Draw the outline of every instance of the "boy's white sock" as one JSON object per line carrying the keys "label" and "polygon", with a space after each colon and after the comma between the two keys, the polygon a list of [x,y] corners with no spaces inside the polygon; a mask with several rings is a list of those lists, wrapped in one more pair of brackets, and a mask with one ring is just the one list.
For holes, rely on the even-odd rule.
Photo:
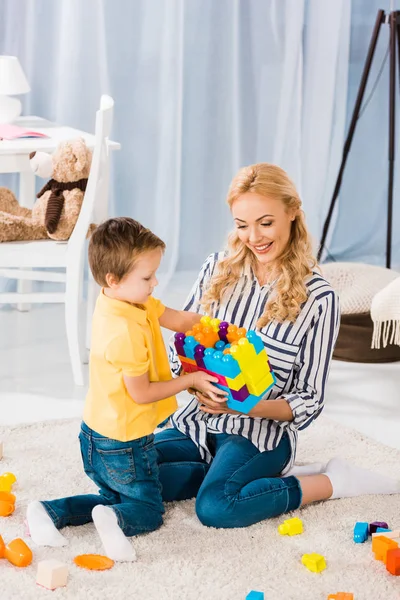
{"label": "boy's white sock", "polygon": [[393,494],[400,493],[400,481],[388,477],[350,464],[339,458],[334,458],[327,463],[325,474],[330,479],[333,490],[332,499],[375,494]]}
{"label": "boy's white sock", "polygon": [[28,504],[26,516],[29,533],[33,541],[40,546],[45,546],[58,547],[67,545],[69,543],[66,539],[57,529],[42,503],[39,501],[34,501]]}
{"label": "boy's white sock", "polygon": [[326,464],[315,462],[317,463],[312,463],[301,465],[293,465],[291,469],[286,473],[285,472],[284,477],[295,476],[303,476],[319,474],[323,473],[326,467]]}
{"label": "boy's white sock", "polygon": [[131,543],[120,528],[116,514],[112,508],[104,505],[97,505],[92,511],[92,518],[105,550],[106,555],[113,560],[123,562],[136,560],[136,553]]}

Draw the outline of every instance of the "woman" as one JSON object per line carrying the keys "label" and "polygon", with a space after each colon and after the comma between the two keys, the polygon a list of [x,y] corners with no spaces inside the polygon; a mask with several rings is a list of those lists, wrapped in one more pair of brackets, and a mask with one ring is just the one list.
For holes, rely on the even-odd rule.
{"label": "woman", "polygon": [[[316,264],[297,191],[286,173],[277,166],[261,163],[241,169],[231,183],[227,199],[235,224],[226,252],[209,256],[184,308],[188,310],[205,313],[248,329],[256,329],[263,340],[277,383],[247,416],[230,410],[224,402],[214,402],[197,392],[189,404],[176,412],[172,418],[173,428],[162,431],[155,437],[164,499],[170,501],[196,497],[196,513],[203,524],[216,527],[241,527],[296,509],[300,506],[314,501],[370,493],[395,493],[400,490],[397,482],[352,466],[339,459],[332,459],[326,467],[317,464],[294,468],[298,432],[309,426],[322,412],[327,378],[340,320],[338,299],[334,291],[314,268]],[[172,371],[178,375],[181,367],[175,351],[171,346]]]}

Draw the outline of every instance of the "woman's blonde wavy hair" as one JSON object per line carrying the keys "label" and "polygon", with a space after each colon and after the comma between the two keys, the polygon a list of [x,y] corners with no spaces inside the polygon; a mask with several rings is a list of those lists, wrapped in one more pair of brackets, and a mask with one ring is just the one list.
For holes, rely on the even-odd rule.
{"label": "woman's blonde wavy hair", "polygon": [[[257,322],[257,327],[262,328],[273,319],[279,322],[288,320],[292,322],[296,320],[302,303],[307,299],[305,280],[317,263],[312,253],[310,236],[305,223],[304,213],[301,209],[301,201],[294,185],[284,170],[277,166],[265,162],[241,168],[233,180],[228,191],[227,202],[230,208],[236,199],[242,194],[250,192],[271,198],[280,199],[285,205],[287,211],[294,209],[295,218],[292,224],[290,238],[286,248],[279,258],[277,266],[280,275],[277,281],[271,298],[266,305],[264,313]],[[249,248],[239,238],[236,229],[229,235],[226,257],[218,263],[218,268],[211,280],[207,291],[203,297],[202,304],[206,313],[210,313],[214,302],[218,303],[222,297],[237,281],[243,274],[247,267],[256,267],[257,260]]]}

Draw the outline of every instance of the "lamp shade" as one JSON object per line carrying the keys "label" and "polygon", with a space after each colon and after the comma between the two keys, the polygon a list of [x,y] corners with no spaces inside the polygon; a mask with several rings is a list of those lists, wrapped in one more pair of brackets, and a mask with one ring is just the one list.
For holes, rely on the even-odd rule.
{"label": "lamp shade", "polygon": [[21,66],[17,57],[11,56],[0,55],[0,95],[17,95],[26,93],[30,91],[30,87]]}

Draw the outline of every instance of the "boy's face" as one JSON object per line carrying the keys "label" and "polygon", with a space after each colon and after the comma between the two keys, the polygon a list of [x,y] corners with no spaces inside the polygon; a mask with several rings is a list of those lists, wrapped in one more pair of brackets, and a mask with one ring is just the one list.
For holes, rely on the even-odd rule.
{"label": "boy's face", "polygon": [[156,276],[156,272],[159,267],[162,256],[162,252],[161,247],[148,251],[139,256],[132,271],[126,275],[123,279],[116,283],[113,277],[109,274],[109,286],[117,299],[136,304],[144,304],[152,294],[154,289],[158,283]]}

